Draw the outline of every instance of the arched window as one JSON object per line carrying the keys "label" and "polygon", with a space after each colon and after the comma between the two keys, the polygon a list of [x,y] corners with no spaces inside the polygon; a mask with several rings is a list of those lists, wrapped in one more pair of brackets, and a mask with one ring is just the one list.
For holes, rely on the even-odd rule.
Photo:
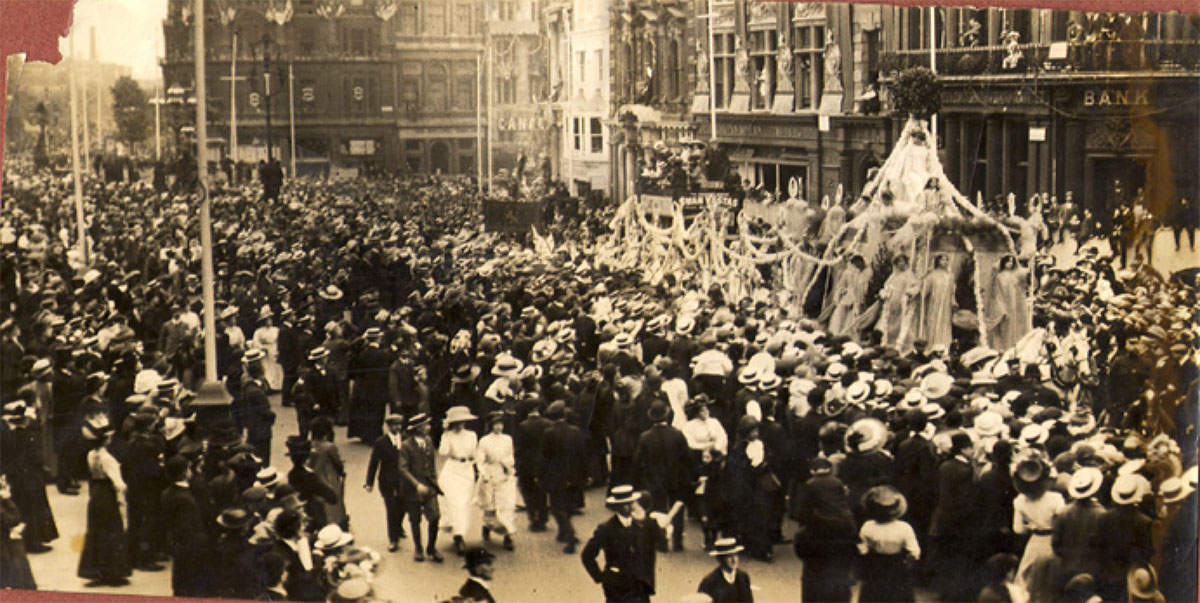
{"label": "arched window", "polygon": [[424,109],[430,111],[446,111],[448,101],[448,73],[445,64],[438,62],[427,64],[426,73],[426,95]]}

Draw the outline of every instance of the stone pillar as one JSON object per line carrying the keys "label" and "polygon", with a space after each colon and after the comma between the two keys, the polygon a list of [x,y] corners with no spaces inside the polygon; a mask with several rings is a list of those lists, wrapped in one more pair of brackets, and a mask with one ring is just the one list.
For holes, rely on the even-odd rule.
{"label": "stone pillar", "polygon": [[961,186],[960,157],[962,156],[961,149],[961,122],[956,116],[943,114],[942,118],[944,142],[944,159],[943,164],[948,180],[957,187]]}
{"label": "stone pillar", "polygon": [[1005,153],[1003,143],[1004,134],[1003,130],[1004,122],[1002,115],[994,114],[986,117],[986,152],[985,201],[989,201],[997,195],[1002,194],[1004,162]]}
{"label": "stone pillar", "polygon": [[1073,191],[1075,200],[1079,207],[1084,207],[1084,163],[1085,149],[1084,126],[1083,121],[1076,119],[1067,119],[1065,123],[1065,137],[1062,155],[1059,159],[1063,168],[1062,172],[1063,190],[1064,196],[1067,191]]}

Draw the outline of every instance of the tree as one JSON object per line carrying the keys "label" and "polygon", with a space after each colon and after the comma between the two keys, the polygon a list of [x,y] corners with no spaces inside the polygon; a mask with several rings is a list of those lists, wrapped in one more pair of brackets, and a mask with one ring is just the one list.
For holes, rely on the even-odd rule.
{"label": "tree", "polygon": [[939,111],[941,106],[940,96],[941,84],[936,74],[924,67],[913,67],[900,72],[890,87],[892,106],[896,113],[901,116],[912,115],[925,120],[931,115]]}
{"label": "tree", "polygon": [[128,76],[123,76],[116,81],[112,88],[114,116],[117,126],[117,138],[129,146],[131,153],[137,144],[147,137],[152,126],[153,117],[146,93],[142,90],[138,83]]}

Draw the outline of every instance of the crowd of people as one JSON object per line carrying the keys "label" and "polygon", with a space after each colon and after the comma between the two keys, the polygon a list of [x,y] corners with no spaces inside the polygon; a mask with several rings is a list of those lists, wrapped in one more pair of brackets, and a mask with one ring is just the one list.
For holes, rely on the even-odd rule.
{"label": "crowd of people", "polygon": [[[788,548],[802,561],[801,598],[816,601],[848,600],[857,581],[862,601],[911,600],[920,588],[946,601],[1195,600],[1197,339],[1194,285],[1160,275],[1144,263],[1114,271],[1113,258],[1091,249],[1074,265],[1037,270],[1030,328],[991,350],[963,337],[931,345],[919,327],[901,348],[885,325],[861,325],[774,306],[766,295],[733,300],[678,275],[650,286],[638,268],[604,260],[605,215],[591,207],[551,225],[557,247],[535,250],[531,239],[483,232],[479,193],[469,180],[427,177],[332,184],[292,180],[274,197],[253,184],[213,193],[218,375],[232,399],[229,416],[212,420],[194,401],[204,374],[198,223],[194,198],[135,184],[91,184],[85,194],[89,253],[75,245],[69,185],[11,159],[6,166],[0,245],[0,363],[3,587],[35,588],[26,555],[61,546],[46,488],[88,497],[87,532],[77,573],[93,585],[120,585],[170,558],[174,595],[296,600],[367,599],[381,553],[356,545],[343,501],[356,479],[383,498],[389,554],[411,540],[413,562],[442,562],[448,550],[465,557],[471,576],[460,597],[487,601],[494,563],[519,563],[520,533],[554,529],[565,554],[577,554],[609,600],[647,600],[655,593],[655,555],[703,546],[720,564],[699,586],[712,600],[751,600],[750,576],[739,555],[769,563]],[[614,517],[583,542],[571,522],[588,488],[606,488]],[[279,412],[294,412],[300,432],[287,438],[288,470],[269,453]],[[346,467],[334,433],[372,446],[368,467]],[[442,525],[450,526],[451,548],[437,544]],[[504,553],[480,548],[495,536]]]}

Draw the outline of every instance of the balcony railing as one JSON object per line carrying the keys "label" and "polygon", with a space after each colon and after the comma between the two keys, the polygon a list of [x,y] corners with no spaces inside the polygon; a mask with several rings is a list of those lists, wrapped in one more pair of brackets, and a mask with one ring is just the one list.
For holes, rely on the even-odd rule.
{"label": "balcony railing", "polygon": [[[1013,49],[1007,46],[980,46],[937,49],[936,55],[938,74],[954,76],[973,75],[1021,75],[1030,73],[1093,72],[1200,72],[1200,40],[1153,40],[1149,41],[1102,41],[1078,43],[1063,42],[1055,44],[1018,44],[1015,49],[1020,54],[1020,58],[1013,57]],[[912,67],[930,67],[930,54],[928,48],[881,53],[880,70],[886,75]],[[1059,53],[1052,57],[1052,49]]]}

